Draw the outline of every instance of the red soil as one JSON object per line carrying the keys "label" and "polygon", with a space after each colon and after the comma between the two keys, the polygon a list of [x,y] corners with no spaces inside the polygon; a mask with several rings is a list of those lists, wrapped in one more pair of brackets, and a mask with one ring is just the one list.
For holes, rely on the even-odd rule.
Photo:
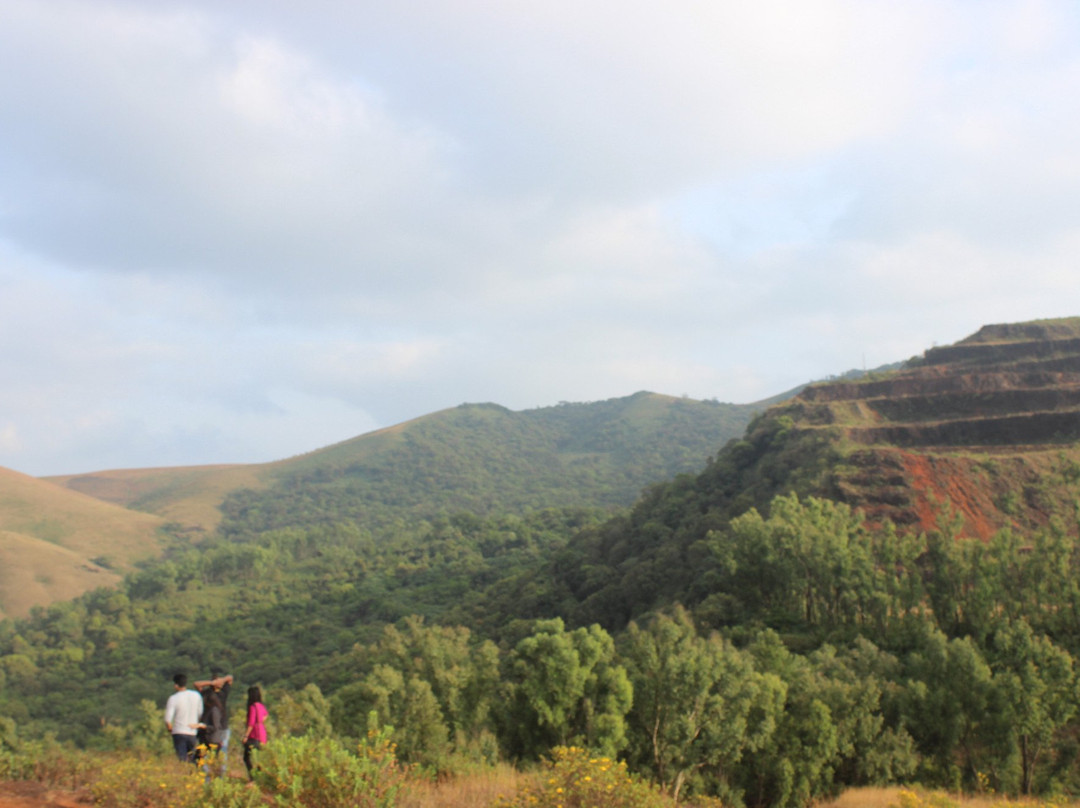
{"label": "red soil", "polygon": [[988,514],[997,513],[984,485],[980,486],[972,477],[970,463],[955,458],[899,452],[899,456],[906,472],[910,478],[915,510],[918,516],[917,530],[930,531],[938,528],[937,519],[947,501],[954,511],[962,515],[964,520],[962,535],[987,540],[1003,525],[993,523]]}

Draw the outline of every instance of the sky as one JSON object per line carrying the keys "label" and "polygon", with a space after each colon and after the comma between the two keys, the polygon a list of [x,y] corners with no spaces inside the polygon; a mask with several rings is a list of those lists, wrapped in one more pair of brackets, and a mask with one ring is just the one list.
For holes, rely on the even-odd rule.
{"label": "sky", "polygon": [[0,465],[31,475],[282,459],[462,403],[492,402],[517,410],[626,396],[641,390],[737,403],[756,402],[814,379],[903,360],[969,335],[985,324],[1080,315],[1080,11],[1072,0],[702,0],[399,0],[154,0],[0,0]]}

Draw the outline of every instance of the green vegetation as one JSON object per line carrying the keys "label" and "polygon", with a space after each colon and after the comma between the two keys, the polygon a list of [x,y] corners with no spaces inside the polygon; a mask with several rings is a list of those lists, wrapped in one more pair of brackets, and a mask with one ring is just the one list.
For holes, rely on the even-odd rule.
{"label": "green vegetation", "polygon": [[126,746],[153,731],[153,698],[160,704],[173,668],[195,672],[228,665],[241,681],[266,685],[280,738],[313,730],[326,743],[361,744],[373,728],[387,726],[401,762],[433,772],[459,771],[504,759],[539,760],[556,747],[576,747],[623,762],[673,796],[718,796],[730,805],[801,806],[850,786],[909,781],[975,789],[984,781],[1005,793],[1047,793],[1077,786],[1072,752],[1078,682],[1073,659],[1080,645],[1080,555],[1075,541],[1059,528],[1034,537],[1030,549],[1005,531],[987,545],[945,532],[920,539],[868,526],[846,505],[788,495],[709,530],[695,557],[700,584],[679,594],[690,607],[636,613],[626,627],[563,623],[572,596],[545,572],[545,558],[591,530],[587,512],[550,510],[522,518],[461,516],[429,525],[391,547],[347,526],[269,531],[241,541],[218,540],[128,577],[121,592],[102,590],[0,627],[1,712],[22,737],[60,736],[90,747]]}
{"label": "green vegetation", "polygon": [[[279,804],[387,803],[400,793],[399,763],[414,776],[441,779],[509,763],[543,774],[504,803],[559,806],[602,803],[649,806],[673,799],[749,807],[801,808],[854,787],[906,783],[973,792],[1055,796],[1079,790],[1080,543],[1070,513],[1054,513],[1076,483],[1069,454],[1049,459],[1053,469],[998,506],[1042,509],[1046,526],[1022,533],[1002,529],[986,541],[964,538],[960,518],[943,502],[934,531],[901,530],[833,499],[841,465],[848,474],[882,472],[856,462],[839,426],[801,424],[796,408],[776,408],[691,473],[693,449],[709,430],[698,403],[642,395],[597,405],[567,405],[519,416],[494,406],[467,406],[280,465],[264,488],[230,495],[220,531],[193,546],[177,539],[165,558],[146,563],[123,582],[0,624],[0,727],[10,761],[25,760],[25,747],[54,739],[90,750],[161,750],[167,743],[158,713],[175,670],[201,675],[226,668],[244,685],[262,684],[274,723],[259,793]],[[1005,464],[982,464],[978,473],[1007,484]],[[242,804],[240,795],[222,793],[204,804]],[[632,503],[632,487],[667,476]]]}
{"label": "green vegetation", "polygon": [[516,413],[492,404],[461,406],[273,466],[266,488],[232,492],[225,500],[223,530],[228,534],[351,520],[371,530],[385,531],[420,520],[466,512],[482,516],[558,507],[615,508],[630,505],[645,486],[682,472],[697,471],[718,445],[742,431],[756,407],[704,402],[640,393],[630,397],[586,404],[567,404]]}

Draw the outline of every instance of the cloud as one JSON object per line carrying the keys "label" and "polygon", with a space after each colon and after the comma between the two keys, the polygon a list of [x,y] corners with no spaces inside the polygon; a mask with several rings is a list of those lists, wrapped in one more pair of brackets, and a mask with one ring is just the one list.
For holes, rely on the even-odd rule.
{"label": "cloud", "polygon": [[385,115],[375,94],[322,73],[314,63],[273,38],[222,32],[205,14],[148,12],[82,3],[14,3],[13,24],[4,26],[2,100],[14,123],[0,143],[11,178],[4,201],[3,233],[26,249],[78,266],[114,270],[227,274],[264,284],[301,271],[326,283],[359,271],[375,279],[390,280],[412,226],[400,213],[438,183],[439,168],[431,164],[438,145],[425,132],[400,126]]}
{"label": "cloud", "polygon": [[1080,202],[1079,116],[1071,100],[1080,90],[1077,12],[1066,2],[1014,0],[891,3],[842,0],[640,3],[372,3],[164,0],[151,6],[127,0],[0,1],[0,341],[1,463],[34,473],[113,465],[269,460],[465,401],[490,400],[516,408],[625,395],[640,389],[748,402],[851,367],[891,362],[970,333],[983,323],[1080,312],[1071,263],[1079,235],[1070,213]]}

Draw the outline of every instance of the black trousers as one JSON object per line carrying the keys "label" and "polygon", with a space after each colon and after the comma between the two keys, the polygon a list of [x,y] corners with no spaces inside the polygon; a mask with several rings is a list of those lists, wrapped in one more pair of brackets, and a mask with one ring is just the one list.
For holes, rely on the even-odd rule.
{"label": "black trousers", "polygon": [[248,773],[249,779],[252,779],[253,766],[252,751],[262,749],[263,745],[261,742],[253,739],[248,739],[243,744],[243,761]]}

